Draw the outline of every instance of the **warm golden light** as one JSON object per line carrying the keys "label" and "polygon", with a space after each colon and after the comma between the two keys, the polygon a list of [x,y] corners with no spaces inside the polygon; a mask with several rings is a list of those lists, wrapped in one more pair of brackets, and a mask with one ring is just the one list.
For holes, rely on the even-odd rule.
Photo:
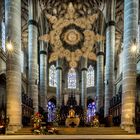
{"label": "warm golden light", "polygon": [[7,43],[6,46],[7,50],[9,51],[13,51],[13,45],[11,41]]}
{"label": "warm golden light", "polygon": [[130,118],[130,115],[129,114],[125,114],[125,118],[128,119]]}
{"label": "warm golden light", "polygon": [[131,48],[131,52],[135,53],[137,50],[137,45],[136,44],[132,44]]}

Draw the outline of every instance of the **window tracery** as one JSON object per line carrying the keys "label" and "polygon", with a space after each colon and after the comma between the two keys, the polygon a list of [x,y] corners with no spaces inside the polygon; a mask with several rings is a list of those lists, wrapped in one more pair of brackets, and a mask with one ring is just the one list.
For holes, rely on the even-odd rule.
{"label": "window tracery", "polygon": [[51,65],[49,69],[49,86],[54,87],[56,87],[56,69],[55,65]]}
{"label": "window tracery", "polygon": [[75,69],[71,68],[68,73],[68,88],[73,89],[77,88],[76,87],[76,74]]}
{"label": "window tracery", "polygon": [[94,75],[94,70],[93,66],[90,65],[87,72],[87,87],[93,87],[95,85],[94,80],[95,82]]}

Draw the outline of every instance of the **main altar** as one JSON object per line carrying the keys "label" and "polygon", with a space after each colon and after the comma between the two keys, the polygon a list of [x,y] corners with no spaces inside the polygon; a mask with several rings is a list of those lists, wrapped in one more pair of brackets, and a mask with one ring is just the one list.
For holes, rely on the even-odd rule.
{"label": "main altar", "polygon": [[68,127],[78,127],[80,122],[80,119],[78,115],[75,115],[75,113],[74,109],[70,109],[69,112],[69,114],[67,118],[66,117],[65,125]]}

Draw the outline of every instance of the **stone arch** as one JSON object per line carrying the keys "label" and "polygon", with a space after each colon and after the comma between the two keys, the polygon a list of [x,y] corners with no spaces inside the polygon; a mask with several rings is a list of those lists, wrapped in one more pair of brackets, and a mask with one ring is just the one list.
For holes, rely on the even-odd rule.
{"label": "stone arch", "polygon": [[48,121],[49,122],[53,122],[55,120],[56,110],[56,97],[55,96],[51,96],[48,100],[47,107],[47,111],[48,119],[47,117]]}
{"label": "stone arch", "polygon": [[[76,69],[74,69],[74,71],[76,75],[76,88],[73,88],[75,89],[73,90],[78,89],[79,85],[79,81],[78,83],[79,79],[79,77],[80,77],[78,73],[78,70]],[[68,75],[70,71],[71,67],[70,69],[69,67],[65,73],[65,80],[66,78],[65,85],[66,83],[65,88],[69,89],[71,88],[68,88]]]}
{"label": "stone arch", "polygon": [[6,69],[2,69],[4,70],[0,70],[0,75],[5,74],[6,77]]}
{"label": "stone arch", "polygon": [[93,97],[89,96],[88,98],[87,96],[87,107],[88,105],[88,104],[94,102],[95,101]]}
{"label": "stone arch", "polygon": [[48,102],[50,101],[53,102],[56,106],[56,97],[55,96],[51,96],[48,98]]}
{"label": "stone arch", "polygon": [[93,120],[93,116],[94,116],[96,112],[96,108],[95,99],[93,97],[89,96],[87,99],[87,115],[86,113],[87,117],[86,115],[87,119],[87,122],[91,122]]}

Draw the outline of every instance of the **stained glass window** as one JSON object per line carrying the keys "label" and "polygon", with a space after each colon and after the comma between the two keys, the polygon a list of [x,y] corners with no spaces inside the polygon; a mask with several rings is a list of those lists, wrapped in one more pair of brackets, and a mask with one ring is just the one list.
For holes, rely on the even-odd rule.
{"label": "stained glass window", "polygon": [[123,53],[122,51],[119,55],[119,74],[123,73],[122,72],[123,62],[122,64],[123,60]]}
{"label": "stained glass window", "polygon": [[75,69],[71,68],[68,73],[68,88],[73,89],[77,88],[76,87],[76,74]]}
{"label": "stained glass window", "polygon": [[95,102],[91,102],[93,103],[89,103],[87,109],[87,122],[90,122],[92,119],[94,115],[95,117],[96,110],[96,106]]}
{"label": "stained glass window", "polygon": [[5,23],[3,21],[1,25],[2,27],[2,48],[5,52],[5,42],[6,44],[5,39]]}
{"label": "stained glass window", "polygon": [[51,65],[49,69],[49,86],[56,87],[56,67],[53,65]]}
{"label": "stained glass window", "polygon": [[87,72],[87,87],[93,87],[94,85],[94,79],[95,81],[94,76],[94,68],[90,65]]}
{"label": "stained glass window", "polygon": [[48,122],[53,122],[55,120],[56,108],[54,103],[50,101],[49,101],[47,106],[48,110]]}
{"label": "stained glass window", "polygon": [[21,51],[21,71],[23,74],[24,70],[24,53],[25,52]]}

